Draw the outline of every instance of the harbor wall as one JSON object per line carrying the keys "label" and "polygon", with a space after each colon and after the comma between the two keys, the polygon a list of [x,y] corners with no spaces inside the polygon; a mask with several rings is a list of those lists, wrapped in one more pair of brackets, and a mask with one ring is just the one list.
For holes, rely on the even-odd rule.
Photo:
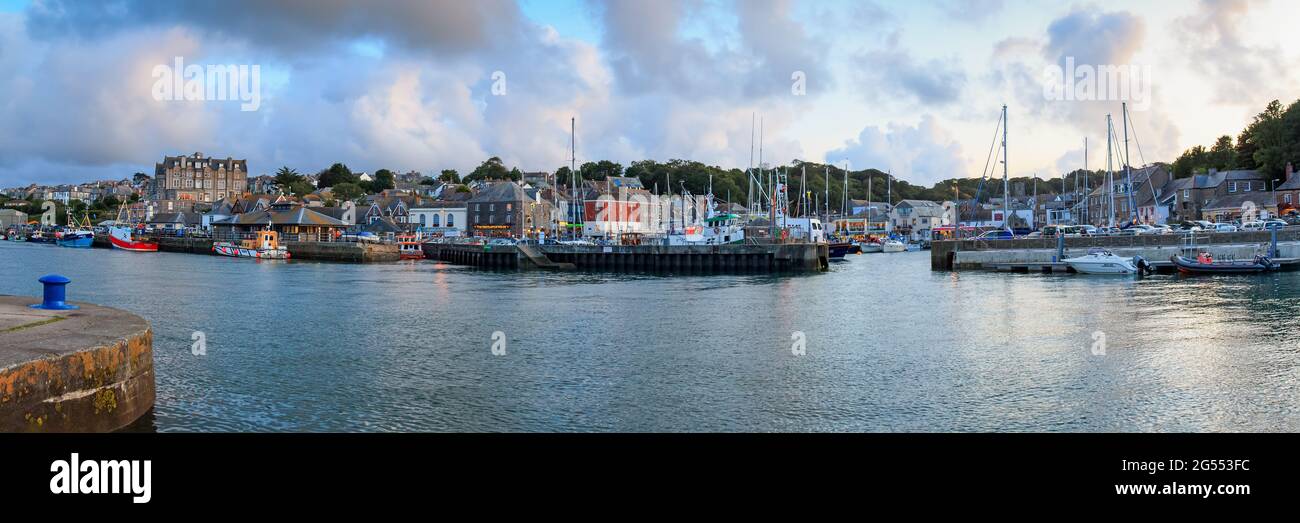
{"label": "harbor wall", "polygon": [[[1188,237],[1181,234],[1122,236],[1068,237],[1064,239],[1065,257],[1084,255],[1090,247],[1105,248],[1121,256],[1140,255],[1150,260],[1164,261],[1190,244],[1204,248],[1217,256],[1233,255],[1238,259],[1250,259],[1256,251],[1267,253],[1272,242],[1272,231],[1251,231],[1230,233],[1204,233],[1195,235],[1190,243]],[[983,268],[983,263],[997,263],[1050,262],[1057,253],[1057,238],[1022,238],[1007,240],[978,240],[972,239],[933,242],[931,246],[931,269],[938,271]],[[1300,228],[1288,228],[1277,231],[1280,257],[1294,257],[1293,244],[1300,242]]]}
{"label": "harbor wall", "polygon": [[142,318],[119,310],[78,302],[79,309],[54,311],[28,308],[29,304],[40,302],[40,298],[0,296],[0,432],[108,432],[126,427],[152,408],[155,400],[155,386],[151,326]]}
{"label": "harbor wall", "polygon": [[[652,272],[682,274],[703,273],[746,273],[811,272],[827,270],[829,261],[828,245],[822,244],[796,243],[778,244],[764,244],[675,246],[652,245],[624,246],[552,245],[532,246],[554,264],[568,264],[583,270],[622,272]],[[426,257],[458,264],[501,269],[536,268],[537,264],[514,246],[487,246],[444,244],[424,244]]]}
{"label": "harbor wall", "polygon": [[[396,261],[400,259],[398,246],[394,244],[355,242],[296,242],[288,241],[283,243],[290,253],[291,259],[363,263]],[[195,254],[213,254],[212,248],[213,240],[205,238],[189,237],[162,237],[158,239],[159,251]],[[113,248],[105,235],[95,235],[94,247]]]}

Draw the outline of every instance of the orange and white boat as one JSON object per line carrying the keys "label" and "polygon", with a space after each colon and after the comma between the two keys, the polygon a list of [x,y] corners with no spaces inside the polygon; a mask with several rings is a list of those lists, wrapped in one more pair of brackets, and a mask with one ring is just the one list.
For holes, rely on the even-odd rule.
{"label": "orange and white boat", "polygon": [[405,234],[397,236],[397,241],[399,248],[399,255],[400,259],[424,259],[421,239],[416,235]]}
{"label": "orange and white boat", "polygon": [[216,254],[233,257],[243,257],[259,259],[290,259],[290,254],[286,247],[279,244],[277,232],[272,230],[261,230],[255,232],[253,238],[242,240],[238,245],[231,242],[215,242],[211,248]]}

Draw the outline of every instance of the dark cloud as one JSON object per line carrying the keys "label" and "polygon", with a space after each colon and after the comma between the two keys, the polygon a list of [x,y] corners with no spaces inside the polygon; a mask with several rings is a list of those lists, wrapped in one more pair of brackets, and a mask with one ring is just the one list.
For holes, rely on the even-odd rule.
{"label": "dark cloud", "polygon": [[378,37],[397,47],[428,52],[451,54],[474,52],[512,44],[522,16],[516,4],[509,0],[485,0],[441,2],[403,1],[358,2],[345,0],[298,0],[264,1],[257,0],[193,1],[120,0],[112,2],[72,0],[37,0],[26,11],[29,33],[38,38],[52,39],[71,35],[83,38],[101,38],[146,27],[188,26],[219,37],[242,39],[257,45],[289,54],[311,51],[343,41],[366,37]]}

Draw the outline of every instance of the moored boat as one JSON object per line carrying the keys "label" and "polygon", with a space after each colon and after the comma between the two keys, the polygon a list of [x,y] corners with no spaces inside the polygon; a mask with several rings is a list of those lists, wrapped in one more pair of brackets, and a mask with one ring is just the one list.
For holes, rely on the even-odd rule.
{"label": "moored boat", "polygon": [[1143,272],[1151,272],[1151,267],[1144,259],[1139,256],[1128,258],[1118,256],[1104,249],[1094,248],[1089,250],[1087,255],[1061,260],[1078,273],[1087,274],[1137,274]]}
{"label": "moored boat", "polygon": [[239,244],[228,242],[214,242],[212,248],[213,252],[220,255],[232,257],[242,257],[260,259],[287,259],[291,257],[286,247],[279,244],[277,232],[272,230],[255,231],[253,239],[242,240]]}
{"label": "moored boat", "polygon": [[94,236],[93,231],[82,229],[67,231],[60,234],[56,239],[56,244],[62,247],[83,248],[89,248],[93,246]]}
{"label": "moored boat", "polygon": [[399,251],[399,259],[424,259],[424,254],[421,246],[422,242],[416,235],[398,235],[397,240]]}
{"label": "moored boat", "polygon": [[881,252],[890,253],[905,252],[907,249],[907,245],[900,241],[891,239],[884,242],[881,246]]}
{"label": "moored boat", "polygon": [[1170,260],[1182,274],[1244,274],[1274,271],[1279,269],[1281,265],[1262,255],[1256,256],[1251,261],[1216,261],[1209,252],[1201,252],[1195,260],[1178,255],[1172,255]]}
{"label": "moored boat", "polygon": [[109,228],[109,240],[113,248],[136,252],[154,252],[158,251],[158,243],[135,233],[135,231],[130,226],[113,226]]}

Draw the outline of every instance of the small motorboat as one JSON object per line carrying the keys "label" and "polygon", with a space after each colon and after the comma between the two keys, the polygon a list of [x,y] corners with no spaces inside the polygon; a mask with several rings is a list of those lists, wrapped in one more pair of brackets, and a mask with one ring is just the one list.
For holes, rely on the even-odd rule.
{"label": "small motorboat", "polygon": [[852,244],[848,242],[833,242],[828,244],[829,252],[829,258],[832,260],[844,260],[846,256],[852,248]]}
{"label": "small motorboat", "polygon": [[859,244],[861,253],[878,253],[882,252],[882,244],[877,242],[871,241],[864,241]]}
{"label": "small motorboat", "polygon": [[1087,274],[1148,274],[1154,272],[1154,268],[1140,256],[1129,258],[1120,257],[1104,249],[1094,248],[1089,250],[1087,255],[1061,260],[1078,273]]}
{"label": "small motorboat", "polygon": [[1171,261],[1182,274],[1242,274],[1275,271],[1279,269],[1281,265],[1262,255],[1258,255],[1249,261],[1237,261],[1233,260],[1223,261],[1215,260],[1210,252],[1200,252],[1195,260],[1178,255],[1171,256]]}
{"label": "small motorboat", "polygon": [[888,253],[905,252],[907,249],[907,245],[900,241],[891,239],[884,242],[881,246],[881,252]]}

